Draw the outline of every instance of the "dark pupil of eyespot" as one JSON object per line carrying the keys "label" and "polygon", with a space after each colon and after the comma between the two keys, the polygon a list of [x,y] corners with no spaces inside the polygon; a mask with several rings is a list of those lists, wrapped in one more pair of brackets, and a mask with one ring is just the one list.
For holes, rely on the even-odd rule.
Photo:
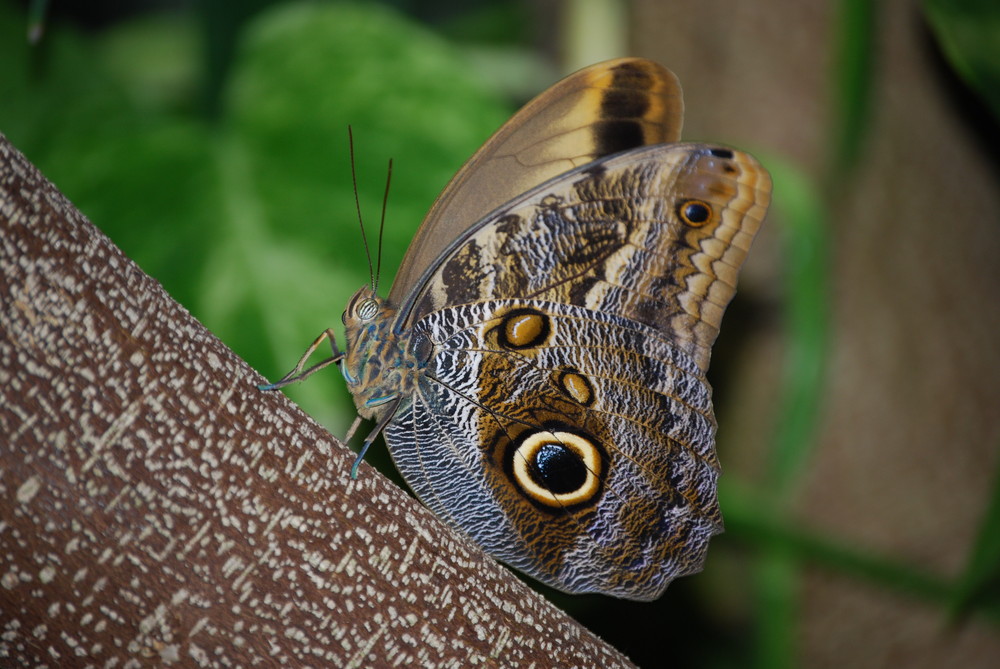
{"label": "dark pupil of eyespot", "polygon": [[534,466],[531,470],[536,483],[555,494],[564,494],[576,491],[585,483],[587,476],[587,469],[583,462],[575,452],[561,444],[554,443],[541,446],[535,456]]}
{"label": "dark pupil of eyespot", "polygon": [[709,216],[709,211],[705,206],[699,203],[691,203],[686,205],[684,210],[686,219],[693,223],[701,223],[706,221]]}

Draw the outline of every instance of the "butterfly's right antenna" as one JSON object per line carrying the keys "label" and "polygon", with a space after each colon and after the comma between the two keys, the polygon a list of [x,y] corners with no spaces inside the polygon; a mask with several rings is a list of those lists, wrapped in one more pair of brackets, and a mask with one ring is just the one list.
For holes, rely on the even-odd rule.
{"label": "butterfly's right antenna", "polygon": [[[370,248],[368,242],[361,211],[358,191],[353,142],[353,135],[351,125],[348,126],[350,160],[352,176],[353,189],[357,213],[363,241],[369,266],[370,280],[373,296],[377,285],[376,276],[370,252]],[[381,234],[380,232],[379,246],[381,249]]]}
{"label": "butterfly's right antenna", "polygon": [[28,9],[28,23],[27,38],[29,43],[33,46],[38,45],[44,34],[46,27],[46,19],[49,7],[49,0],[31,0]]}

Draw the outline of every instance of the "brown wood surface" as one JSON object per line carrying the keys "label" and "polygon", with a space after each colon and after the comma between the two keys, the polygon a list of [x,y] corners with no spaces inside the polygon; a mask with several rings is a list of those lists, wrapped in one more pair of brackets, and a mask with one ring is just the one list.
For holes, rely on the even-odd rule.
{"label": "brown wood surface", "polygon": [[258,392],[259,377],[130,261],[0,135],[0,664],[7,666],[236,666],[629,667],[627,660],[540,597],[365,464],[356,482],[347,475],[354,455],[279,394]]}

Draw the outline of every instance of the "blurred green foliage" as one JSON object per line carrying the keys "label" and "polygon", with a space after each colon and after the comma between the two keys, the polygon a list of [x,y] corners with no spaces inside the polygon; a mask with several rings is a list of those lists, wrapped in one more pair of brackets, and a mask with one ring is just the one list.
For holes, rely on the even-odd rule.
{"label": "blurred green foliage", "polygon": [[990,108],[994,117],[1000,120],[1000,3],[995,0],[924,0],[923,4],[927,20],[945,56],[956,73],[979,95]]}
{"label": "blurred green foliage", "polygon": [[[508,116],[512,108],[474,76],[455,47],[387,8],[348,4],[291,4],[274,7],[251,21],[241,35],[215,119],[200,113],[199,27],[194,17],[164,15],[122,23],[92,39],[53,26],[38,48],[26,44],[24,18],[0,4],[0,61],[11,64],[0,72],[0,129],[127,254],[235,351],[271,379],[285,373],[315,334],[338,323],[349,296],[370,279],[352,191],[347,128],[352,125],[356,144],[359,199],[371,239],[377,234],[389,158],[396,163],[387,210],[382,285],[387,290],[407,244],[432,200],[460,165]],[[331,374],[289,389],[295,400],[334,431],[343,434],[354,413],[338,374]]]}
{"label": "blurred green foliage", "polygon": [[[722,486],[720,491],[730,533],[755,544],[756,636],[753,655],[753,666],[769,669],[795,666],[798,631],[795,616],[800,596],[799,575],[804,564],[820,565],[852,577],[932,603],[954,619],[977,612],[1000,622],[1000,474],[963,573],[954,579],[943,578],[898,561],[885,559],[838,542],[833,538],[815,535],[792,520],[788,503],[815,443],[814,434],[824,380],[829,315],[827,249],[825,210],[842,189],[851,185],[869,129],[873,82],[880,67],[875,44],[883,5],[867,0],[840,0],[832,72],[834,121],[829,130],[829,169],[817,183],[777,155],[765,159],[774,180],[773,218],[782,223],[788,292],[785,314],[787,348],[781,405],[768,475],[770,485],[765,490],[749,490],[739,484]],[[992,108],[992,134],[1000,117],[1000,4],[993,0],[924,0],[925,15],[951,68]]]}

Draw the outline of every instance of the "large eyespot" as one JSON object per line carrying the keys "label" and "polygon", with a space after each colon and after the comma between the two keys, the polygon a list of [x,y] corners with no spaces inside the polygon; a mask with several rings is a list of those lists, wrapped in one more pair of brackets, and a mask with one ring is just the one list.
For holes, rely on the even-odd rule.
{"label": "large eyespot", "polygon": [[514,350],[520,350],[538,347],[548,339],[551,332],[551,323],[549,317],[536,309],[528,308],[516,308],[504,314],[499,325],[495,328],[497,343],[502,348]]}
{"label": "large eyespot", "polygon": [[694,227],[701,227],[711,221],[713,213],[711,205],[701,200],[695,199],[688,199],[680,202],[677,207],[677,214],[685,224]]}
{"label": "large eyespot", "polygon": [[602,455],[595,443],[587,437],[570,432],[541,430],[530,434],[513,450],[511,472],[516,485],[532,501],[547,507],[560,510],[592,502],[596,499],[601,487]]}

